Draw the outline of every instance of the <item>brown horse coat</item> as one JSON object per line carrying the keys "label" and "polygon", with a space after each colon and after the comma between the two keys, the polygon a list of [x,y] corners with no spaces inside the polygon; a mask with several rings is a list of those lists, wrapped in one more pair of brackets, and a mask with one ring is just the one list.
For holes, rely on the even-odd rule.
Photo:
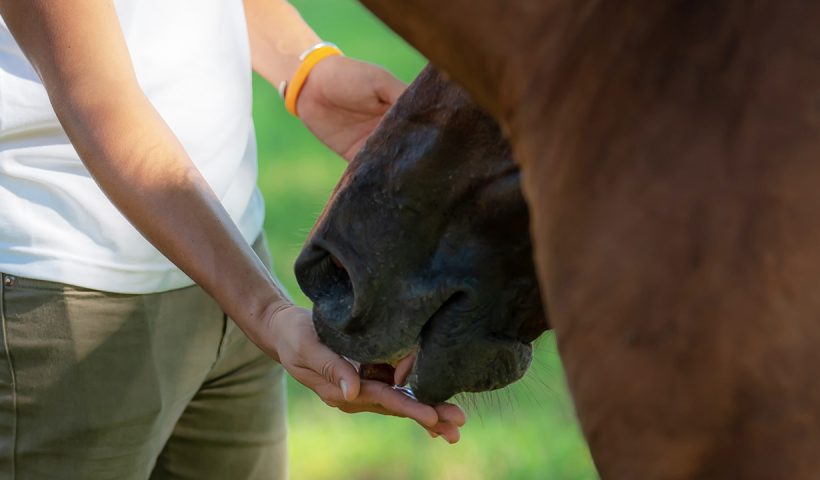
{"label": "brown horse coat", "polygon": [[820,479],[820,256],[820,3],[803,1],[679,0],[672,1],[512,0],[362,0],[373,11],[473,94],[499,121],[513,145],[532,219],[531,231],[539,279],[583,430],[603,479]]}

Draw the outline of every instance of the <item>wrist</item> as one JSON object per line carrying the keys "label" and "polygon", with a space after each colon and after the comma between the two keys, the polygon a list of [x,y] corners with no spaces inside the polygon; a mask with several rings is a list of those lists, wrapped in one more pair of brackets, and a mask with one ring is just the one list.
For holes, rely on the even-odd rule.
{"label": "wrist", "polygon": [[302,62],[301,57],[303,53],[321,41],[318,37],[313,36],[304,38],[295,39],[286,46],[278,45],[278,50],[273,54],[276,58],[272,59],[276,65],[276,69],[269,75],[265,75],[266,79],[275,87],[279,90],[283,82],[288,83]]}
{"label": "wrist", "polygon": [[284,99],[286,109],[294,116],[299,117],[297,106],[298,101],[303,88],[307,83],[309,77],[314,68],[321,62],[329,58],[339,56],[344,56],[343,52],[334,44],[329,42],[319,42],[304,51],[299,57],[300,63],[289,80],[282,81],[279,86],[279,94]]}
{"label": "wrist", "polygon": [[281,321],[284,316],[284,312],[294,307],[294,304],[286,298],[272,300],[272,301],[262,308],[255,320],[244,326],[243,330],[250,340],[268,355],[277,361],[280,361],[279,350],[277,342],[282,336],[280,333]]}

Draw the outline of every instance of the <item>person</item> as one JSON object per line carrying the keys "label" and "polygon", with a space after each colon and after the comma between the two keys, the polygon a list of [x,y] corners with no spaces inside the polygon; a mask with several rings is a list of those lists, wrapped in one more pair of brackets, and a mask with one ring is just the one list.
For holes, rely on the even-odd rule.
{"label": "person", "polygon": [[[256,186],[256,157],[251,111],[251,67],[275,86],[291,81],[302,65],[299,57],[320,41],[286,0],[176,2],[165,0],[77,0],[72,2],[0,0],[0,269],[2,273],[0,383],[0,477],[34,479],[278,478],[285,475],[285,428],[282,371],[272,358],[329,404],[347,412],[367,411],[412,418],[434,435],[456,442],[464,415],[455,405],[423,406],[382,383],[360,379],[351,364],[322,345],[313,330],[310,312],[292,304],[269,272],[262,233],[263,204]],[[383,69],[339,55],[328,55],[313,65],[297,96],[295,109],[306,126],[333,150],[351,159],[404,86]]]}

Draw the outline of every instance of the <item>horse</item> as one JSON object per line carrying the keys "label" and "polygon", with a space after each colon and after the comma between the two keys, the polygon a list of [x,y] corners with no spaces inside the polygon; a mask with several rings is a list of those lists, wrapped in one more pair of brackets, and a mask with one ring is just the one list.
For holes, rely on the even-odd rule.
{"label": "horse", "polygon": [[[535,270],[549,325],[553,328],[578,417],[598,471],[603,479],[820,479],[820,384],[812,367],[820,360],[820,187],[820,35],[820,4],[796,1],[687,0],[653,1],[485,0],[361,1],[470,94],[496,121],[511,146],[528,210]],[[368,237],[371,244],[395,241],[403,232],[394,232],[391,238]]]}
{"label": "horse", "polygon": [[520,189],[520,171],[495,121],[474,103],[466,93],[431,67],[425,69],[395,104],[344,173],[295,263],[296,279],[314,305],[314,324],[320,339],[338,353],[365,364],[394,364],[411,352],[418,351],[409,380],[414,396],[424,403],[437,404],[460,392],[478,392],[500,388],[522,377],[531,363],[531,342],[547,328],[532,257],[527,206]]}

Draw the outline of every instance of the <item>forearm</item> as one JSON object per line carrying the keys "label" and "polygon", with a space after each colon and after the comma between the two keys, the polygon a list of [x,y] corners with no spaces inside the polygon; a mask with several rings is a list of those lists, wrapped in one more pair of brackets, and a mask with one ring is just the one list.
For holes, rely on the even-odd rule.
{"label": "forearm", "polygon": [[299,64],[299,55],[321,40],[303,20],[294,7],[284,0],[244,0],[250,41],[253,69],[277,88],[281,82],[289,80]]}
{"label": "forearm", "polygon": [[277,289],[266,268],[253,252],[205,180],[188,157],[181,144],[141,92],[119,91],[115,101],[107,101],[108,95],[99,95],[100,101],[81,97],[75,92],[55,92],[55,108],[68,134],[86,166],[109,199],[150,242],[217,300],[221,307],[247,331],[253,330],[265,308],[287,301]]}
{"label": "forearm", "polygon": [[71,2],[0,0],[0,13],[42,79],[60,121],[83,162],[105,193],[130,222],[165,255],[214,297],[223,309],[249,333],[266,309],[275,308],[284,301],[266,269],[244,240],[215,195],[188,157],[182,146],[139,87],[113,4],[102,0],[75,0]]}

